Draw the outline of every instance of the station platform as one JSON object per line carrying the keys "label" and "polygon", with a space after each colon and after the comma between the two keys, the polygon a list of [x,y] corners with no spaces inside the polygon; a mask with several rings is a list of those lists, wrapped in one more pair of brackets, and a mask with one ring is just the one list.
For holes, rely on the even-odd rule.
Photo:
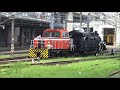
{"label": "station platform", "polygon": [[112,50],[116,51],[120,51],[120,46],[108,45],[106,45],[107,49],[108,50],[114,49]]}

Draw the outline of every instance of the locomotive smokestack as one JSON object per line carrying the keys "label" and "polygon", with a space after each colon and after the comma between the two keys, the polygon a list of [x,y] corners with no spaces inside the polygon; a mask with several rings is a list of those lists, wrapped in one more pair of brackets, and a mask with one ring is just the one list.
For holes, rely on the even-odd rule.
{"label": "locomotive smokestack", "polygon": [[95,31],[95,35],[99,35],[97,31]]}

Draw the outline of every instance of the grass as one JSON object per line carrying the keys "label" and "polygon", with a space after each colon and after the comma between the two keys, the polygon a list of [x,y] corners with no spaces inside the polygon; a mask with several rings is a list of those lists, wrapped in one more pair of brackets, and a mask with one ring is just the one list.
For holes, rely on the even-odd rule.
{"label": "grass", "polygon": [[116,58],[112,59],[103,59],[91,61],[83,62],[74,63],[65,65],[49,66],[39,66],[41,65],[30,66],[28,63],[26,67],[26,63],[18,62],[13,64],[12,67],[8,68],[1,69],[0,73],[1,71],[0,77],[3,78],[103,78],[107,76],[109,74],[117,70],[120,70],[120,60],[119,58]]}

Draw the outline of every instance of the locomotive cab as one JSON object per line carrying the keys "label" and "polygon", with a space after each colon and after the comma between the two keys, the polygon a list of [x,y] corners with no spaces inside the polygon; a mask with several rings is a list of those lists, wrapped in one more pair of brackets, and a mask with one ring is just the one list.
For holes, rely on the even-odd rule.
{"label": "locomotive cab", "polygon": [[71,48],[71,39],[69,37],[69,32],[67,30],[63,29],[46,29],[48,30],[44,30],[42,37],[39,36],[35,38],[34,39],[32,44],[33,48],[36,48],[41,50],[42,49],[47,49],[48,43],[49,41],[49,43],[52,47],[51,50],[52,52],[50,53],[56,54],[60,54],[67,51],[68,52]]}
{"label": "locomotive cab", "polygon": [[35,38],[33,44],[34,42],[34,49],[36,47],[41,48],[45,48],[47,45],[49,41],[50,43],[51,44],[53,48],[51,49],[69,49],[70,48],[69,41],[70,43],[69,32],[67,30],[63,29],[48,29],[44,31],[42,37]]}
{"label": "locomotive cab", "polygon": [[58,38],[62,39],[65,38],[69,38],[69,32],[65,29],[48,29],[43,32],[43,37],[50,38]]}

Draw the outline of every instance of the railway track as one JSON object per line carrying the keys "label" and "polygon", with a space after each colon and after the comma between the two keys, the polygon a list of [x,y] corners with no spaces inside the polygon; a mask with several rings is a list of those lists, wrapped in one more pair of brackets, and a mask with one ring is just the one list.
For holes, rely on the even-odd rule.
{"label": "railway track", "polygon": [[[48,65],[62,65],[72,63],[80,62],[91,61],[100,59],[104,60],[102,59],[115,58],[120,58],[120,56],[110,56],[108,57],[99,57],[101,58],[96,57],[98,58],[86,59],[77,60],[73,59],[75,60],[63,61],[57,61],[51,62],[47,62],[41,63],[43,62],[37,63],[31,63],[31,65],[45,65],[43,66]],[[23,61],[27,62],[31,62],[32,60],[32,58],[23,58],[21,59],[10,60],[4,61],[0,61],[0,64],[6,64],[12,62],[18,62],[20,61],[25,62]],[[0,66],[0,68],[10,67],[8,66],[10,65],[6,66]]]}
{"label": "railway track", "polygon": [[36,63],[30,65],[56,65],[67,64],[71,63],[80,62],[91,61],[99,59],[103,59],[114,58],[120,58],[120,56],[114,56],[110,57],[106,57],[102,58],[101,56],[101,58],[97,58],[87,59],[76,60],[64,61],[51,62],[41,63]]}
{"label": "railway track", "polygon": [[117,71],[116,71],[112,73],[107,76],[109,78],[120,78],[120,70],[119,70]]}
{"label": "railway track", "polygon": [[7,59],[9,58],[5,59],[1,59],[0,61],[0,64],[6,64],[10,62],[11,62],[24,61],[28,61],[32,58],[24,57],[15,57],[17,58],[13,58]]}
{"label": "railway track", "polygon": [[[113,58],[120,57],[120,56],[116,56],[112,55],[113,56],[99,57],[98,57],[90,59],[86,59],[76,60],[65,61],[61,61],[57,62],[59,61],[55,62],[50,62],[42,63],[30,64],[33,65],[53,65],[62,64],[75,63],[73,62],[87,61],[93,60],[102,59]],[[12,62],[25,61],[32,61],[32,58],[30,58],[27,56],[23,56],[21,57],[7,58],[0,59],[0,64],[6,64]],[[108,52],[104,52],[103,54],[106,55],[110,55],[111,54],[110,51],[106,51]],[[113,53],[116,53],[114,54],[120,53],[120,51],[117,51]],[[34,59],[35,59],[35,58],[34,57]]]}
{"label": "railway track", "polygon": [[[21,50],[17,51],[17,50],[13,53],[15,54],[28,53],[29,53],[29,50]],[[12,53],[9,51],[2,51],[1,53],[0,51],[0,55],[10,55]]]}
{"label": "railway track", "polygon": [[29,57],[27,56],[20,56],[22,57],[18,57],[8,58],[4,58],[0,59],[0,61],[4,61],[17,59],[23,59]]}

